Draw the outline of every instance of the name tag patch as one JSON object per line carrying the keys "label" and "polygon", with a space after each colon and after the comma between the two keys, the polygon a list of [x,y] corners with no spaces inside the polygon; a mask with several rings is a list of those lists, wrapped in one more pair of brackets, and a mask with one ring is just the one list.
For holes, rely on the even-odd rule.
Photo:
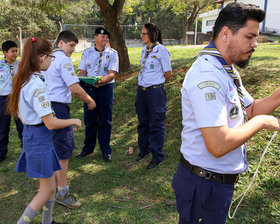
{"label": "name tag patch", "polygon": [[68,63],[64,65],[64,68],[67,68],[68,66],[72,66],[72,63]]}
{"label": "name tag patch", "polygon": [[202,82],[197,85],[199,89],[202,89],[207,87],[211,87],[217,89],[217,90],[221,88],[221,87],[217,82],[211,81],[205,81],[203,82]]}
{"label": "name tag patch", "polygon": [[210,93],[205,93],[205,97],[206,101],[216,100],[216,93],[214,92],[208,92]]}
{"label": "name tag patch", "polygon": [[37,97],[40,93],[44,93],[46,91],[44,89],[40,89],[38,90],[34,93],[34,97]]}

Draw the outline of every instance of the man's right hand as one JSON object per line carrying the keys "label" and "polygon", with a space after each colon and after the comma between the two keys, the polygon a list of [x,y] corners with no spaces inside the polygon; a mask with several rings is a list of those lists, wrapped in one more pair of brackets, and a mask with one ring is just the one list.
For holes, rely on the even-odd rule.
{"label": "man's right hand", "polygon": [[87,102],[88,110],[94,110],[92,109],[96,108],[96,104],[94,100],[92,99],[88,104]]}

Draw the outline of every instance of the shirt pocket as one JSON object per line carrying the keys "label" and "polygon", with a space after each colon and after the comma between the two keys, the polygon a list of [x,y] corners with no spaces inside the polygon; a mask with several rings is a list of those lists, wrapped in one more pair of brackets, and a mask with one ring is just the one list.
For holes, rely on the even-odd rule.
{"label": "shirt pocket", "polygon": [[238,104],[238,101],[239,97],[237,93],[236,94],[233,90],[227,93],[227,98],[231,104]]}

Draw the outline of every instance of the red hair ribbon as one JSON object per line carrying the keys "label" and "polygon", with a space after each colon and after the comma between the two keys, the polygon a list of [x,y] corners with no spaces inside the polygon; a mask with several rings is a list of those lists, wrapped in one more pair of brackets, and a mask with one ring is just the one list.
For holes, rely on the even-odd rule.
{"label": "red hair ribbon", "polygon": [[35,42],[35,38],[33,37],[31,38],[32,42]]}

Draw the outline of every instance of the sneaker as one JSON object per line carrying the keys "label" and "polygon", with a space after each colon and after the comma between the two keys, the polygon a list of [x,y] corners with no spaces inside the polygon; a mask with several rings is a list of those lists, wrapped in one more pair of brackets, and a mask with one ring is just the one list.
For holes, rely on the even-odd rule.
{"label": "sneaker", "polygon": [[81,202],[77,201],[75,197],[69,192],[68,192],[63,196],[65,197],[60,196],[59,192],[58,191],[55,197],[56,201],[56,202],[65,206],[72,209],[76,209],[82,206]]}

